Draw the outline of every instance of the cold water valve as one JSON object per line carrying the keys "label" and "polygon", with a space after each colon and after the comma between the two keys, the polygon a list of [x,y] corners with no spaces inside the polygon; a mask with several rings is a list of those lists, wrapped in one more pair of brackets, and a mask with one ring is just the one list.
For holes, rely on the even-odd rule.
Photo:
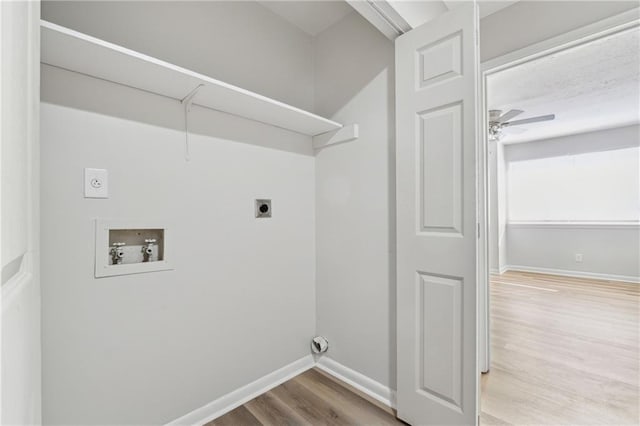
{"label": "cold water valve", "polygon": [[156,244],[156,239],[146,239],[143,241],[146,243],[142,247],[143,259],[144,257],[143,261],[146,262],[154,261],[154,248]]}
{"label": "cold water valve", "polygon": [[110,251],[110,254],[112,258],[112,264],[122,264],[124,256],[124,246],[127,244],[123,242],[116,242],[111,245],[113,246]]}

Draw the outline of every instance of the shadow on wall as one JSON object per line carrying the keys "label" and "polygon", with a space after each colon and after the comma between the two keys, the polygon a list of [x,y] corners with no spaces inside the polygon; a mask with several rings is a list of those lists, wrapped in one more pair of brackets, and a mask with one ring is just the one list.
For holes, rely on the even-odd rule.
{"label": "shadow on wall", "polygon": [[[45,102],[170,129],[181,132],[176,137],[176,144],[184,144],[184,134],[185,126],[183,105],[177,100],[128,87],[43,64],[41,68],[41,101]],[[309,136],[257,122],[230,114],[194,105],[189,115],[189,133],[197,134],[311,156],[313,152]]]}
{"label": "shadow on wall", "polygon": [[356,141],[321,149],[316,156],[318,277],[318,331],[332,341],[331,358],[395,390],[396,384],[396,268],[395,159],[395,66],[394,45],[354,11],[314,39],[315,87],[313,112],[346,124],[359,124],[360,136]]}

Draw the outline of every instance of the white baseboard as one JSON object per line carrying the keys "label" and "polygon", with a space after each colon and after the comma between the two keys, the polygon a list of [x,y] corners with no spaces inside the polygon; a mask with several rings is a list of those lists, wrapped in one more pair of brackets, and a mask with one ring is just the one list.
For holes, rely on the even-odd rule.
{"label": "white baseboard", "polygon": [[382,403],[392,408],[396,408],[395,391],[384,385],[356,371],[349,368],[326,356],[321,356],[315,367],[324,371],[342,381],[352,386],[365,394]]}
{"label": "white baseboard", "polygon": [[312,356],[308,355],[292,363],[262,377],[203,406],[175,420],[171,421],[168,425],[202,425],[240,406],[254,398],[285,382],[307,370],[313,367],[315,363]]}
{"label": "white baseboard", "polygon": [[489,272],[491,273],[489,274],[502,274],[508,270],[508,266],[503,266],[499,269],[495,268],[490,268]]}
{"label": "white baseboard", "polygon": [[509,271],[515,271],[539,273],[563,276],[581,278],[587,278],[614,281],[620,281],[634,283],[640,283],[640,277],[595,273],[581,271],[563,270],[559,269],[535,267],[518,265],[508,265],[505,269]]}
{"label": "white baseboard", "polygon": [[169,423],[168,426],[189,425],[203,425],[246,403],[256,397],[285,382],[311,368],[316,367],[344,382],[383,404],[392,408],[396,408],[395,392],[386,386],[325,356],[315,362],[311,354],[260,378],[253,382],[219,398]]}

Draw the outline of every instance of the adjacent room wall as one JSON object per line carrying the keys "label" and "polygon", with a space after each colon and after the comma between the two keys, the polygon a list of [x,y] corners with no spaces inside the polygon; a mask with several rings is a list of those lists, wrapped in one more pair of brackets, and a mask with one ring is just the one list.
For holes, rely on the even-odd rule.
{"label": "adjacent room wall", "polygon": [[506,187],[507,181],[506,166],[504,156],[504,145],[490,140],[488,150],[488,161],[489,179],[488,183],[489,209],[489,267],[491,273],[498,273],[505,270],[506,266],[506,248],[507,242],[506,233],[507,227],[506,218],[507,214],[506,197]]}
{"label": "adjacent room wall", "polygon": [[506,236],[507,226],[507,216],[506,193],[507,180],[506,165],[504,155],[504,144],[491,141],[488,150],[489,188],[489,267],[491,273],[499,273],[505,270],[506,266],[507,240]]}
{"label": "adjacent room wall", "polygon": [[361,135],[356,141],[328,147],[318,152],[316,158],[317,310],[317,332],[330,340],[328,357],[386,386],[395,387],[395,176],[394,45],[358,14],[352,13],[317,37],[314,43],[315,79],[315,112],[346,124],[358,123]]}
{"label": "adjacent room wall", "polygon": [[[506,262],[509,269],[528,269],[581,275],[582,274],[623,279],[638,279],[640,275],[640,226],[625,224],[599,224],[595,225],[575,224],[529,224],[507,224]],[[505,162],[508,164],[512,162],[533,159],[632,147],[640,145],[640,127],[636,125],[526,143],[505,145]],[[583,262],[576,262],[574,254],[583,254]]]}
{"label": "adjacent room wall", "polygon": [[[46,424],[164,424],[309,354],[309,340],[315,333],[315,166],[310,137],[195,106],[190,116],[191,162],[184,159],[185,134],[182,106],[176,101],[44,65],[42,71],[42,216],[43,418]],[[43,18],[115,42],[304,108],[312,108],[313,80],[311,37],[254,2],[46,2]],[[162,221],[170,226],[174,271],[94,279],[94,218]],[[82,177],[84,167],[108,168],[110,196],[107,200],[83,199]],[[273,199],[273,219],[254,219],[255,198]]]}
{"label": "adjacent room wall", "polygon": [[[509,264],[508,269],[561,274],[628,281],[640,281],[640,226],[617,227],[613,226],[570,226],[518,225],[508,227],[507,235],[508,259]],[[575,262],[575,253],[583,254],[583,263]]]}
{"label": "adjacent room wall", "polygon": [[313,108],[313,79],[312,40],[310,36],[254,1],[44,1],[42,7],[42,18],[61,25],[181,66],[281,101],[309,110]]}

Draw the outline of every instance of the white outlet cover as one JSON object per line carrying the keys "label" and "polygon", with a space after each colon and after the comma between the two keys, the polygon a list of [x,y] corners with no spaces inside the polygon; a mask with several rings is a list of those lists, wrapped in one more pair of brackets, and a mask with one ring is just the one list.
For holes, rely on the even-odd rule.
{"label": "white outlet cover", "polygon": [[108,198],[108,172],[106,169],[84,168],[84,198]]}

